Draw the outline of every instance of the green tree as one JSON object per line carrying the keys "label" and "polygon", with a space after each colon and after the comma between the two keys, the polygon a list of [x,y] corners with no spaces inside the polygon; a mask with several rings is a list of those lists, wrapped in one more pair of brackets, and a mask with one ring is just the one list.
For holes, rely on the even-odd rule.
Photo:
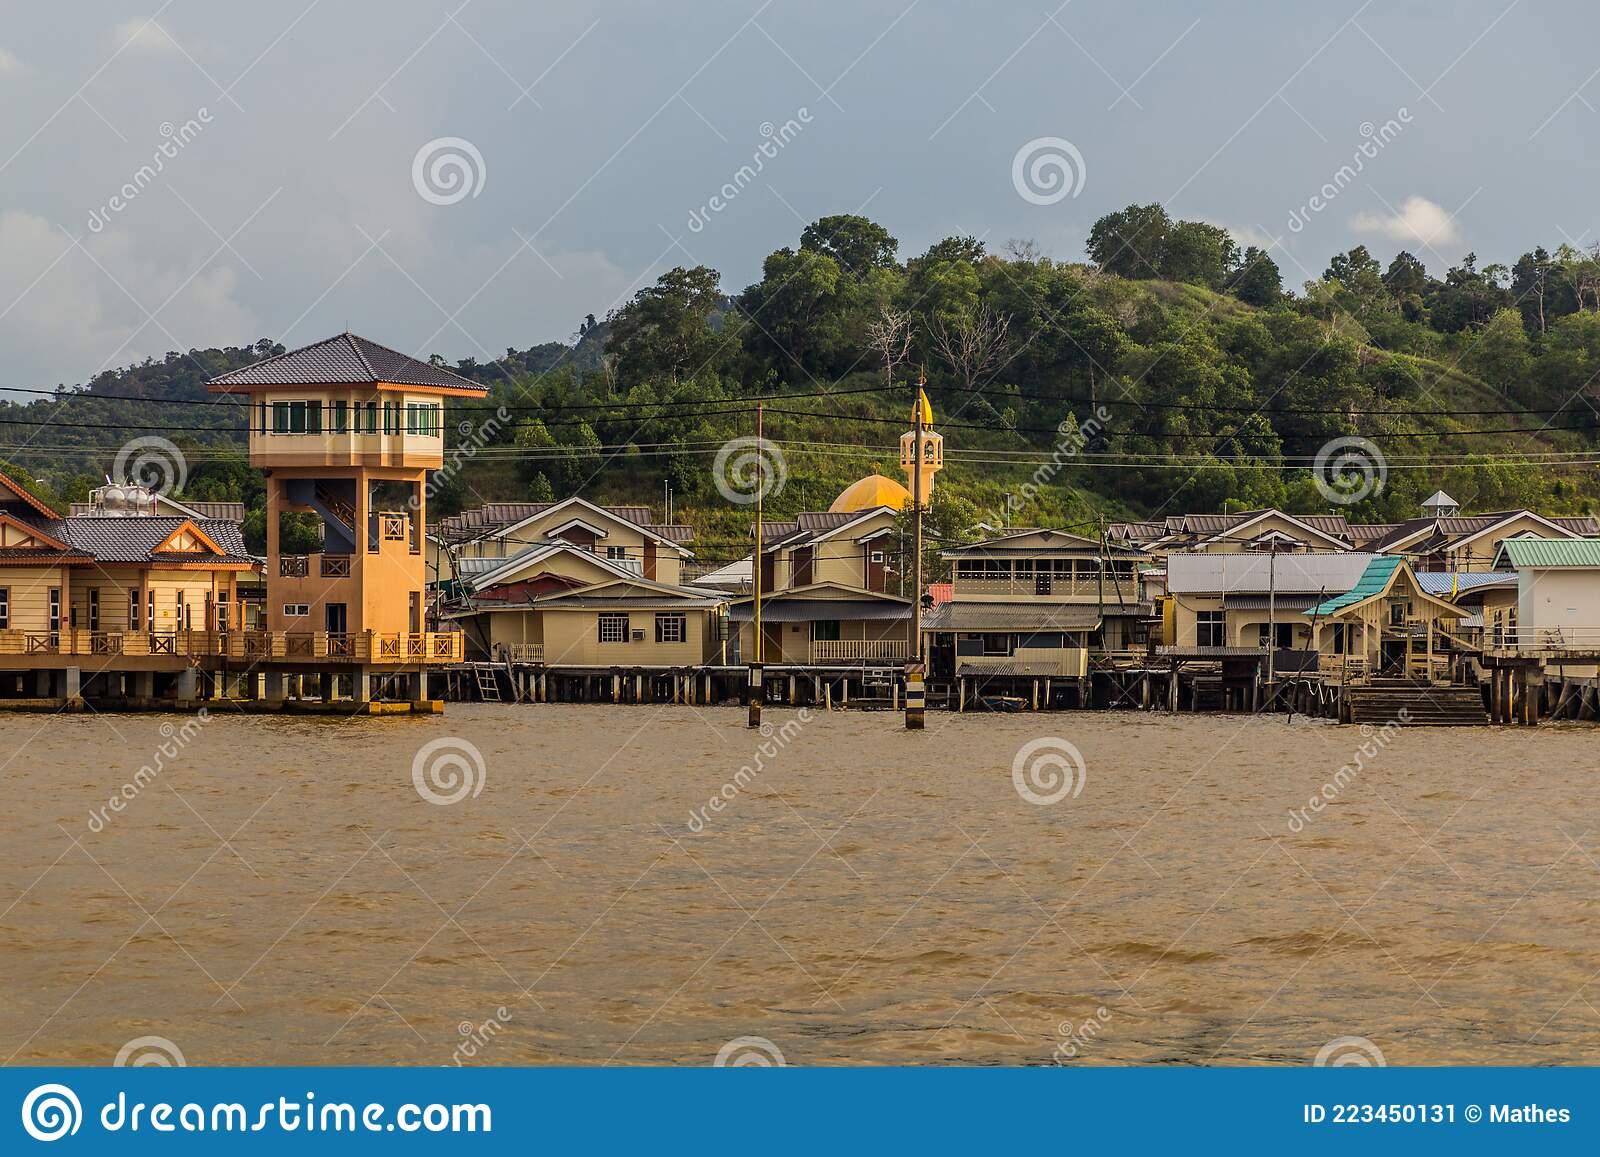
{"label": "green tree", "polygon": [[831,257],[846,275],[863,278],[871,269],[888,267],[895,264],[898,241],[886,230],[862,215],[844,214],[825,217],[809,225],[803,230],[800,243],[801,249]]}

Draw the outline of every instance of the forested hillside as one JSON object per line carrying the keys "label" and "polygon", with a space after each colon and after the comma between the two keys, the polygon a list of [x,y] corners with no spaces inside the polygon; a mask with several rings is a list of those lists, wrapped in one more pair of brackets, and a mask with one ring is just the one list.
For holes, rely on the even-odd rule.
{"label": "forested hillside", "polygon": [[[1375,447],[1388,481],[1346,512],[1375,522],[1414,514],[1421,496],[1442,485],[1469,510],[1528,505],[1552,512],[1589,512],[1597,506],[1595,377],[1600,368],[1600,255],[1536,247],[1510,264],[1480,264],[1472,254],[1437,279],[1408,251],[1383,262],[1362,247],[1331,257],[1322,275],[1291,294],[1271,256],[1206,223],[1173,220],[1158,206],[1132,206],[1095,223],[1083,264],[1050,260],[1025,241],[992,246],[953,236],[906,260],[886,229],[858,215],[823,218],[765,260],[760,281],[736,290],[710,268],[673,269],[606,318],[584,317],[570,344],[550,343],[452,367],[490,387],[487,401],[453,409],[446,438],[462,446],[461,467],[439,480],[435,514],[485,501],[569,494],[660,505],[670,485],[676,517],[696,524],[711,556],[745,541],[749,511],[723,500],[711,481],[712,455],[729,438],[754,433],[754,398],[765,398],[765,432],[786,459],[787,485],[769,501],[774,512],[824,507],[845,483],[876,468],[892,476],[917,374],[925,373],[947,452],[937,520],[951,534],[979,520],[1056,525],[1155,513],[1277,505],[1306,513],[1331,508],[1306,469],[1330,440],[1361,435]],[[83,386],[31,402],[14,391],[0,408],[2,456],[59,502],[83,495],[130,436],[167,435],[189,458],[187,494],[260,504],[260,481],[244,465],[238,412],[204,393],[206,378],[281,349],[267,340],[248,346],[192,351],[101,374]],[[404,334],[366,335],[406,349]]]}

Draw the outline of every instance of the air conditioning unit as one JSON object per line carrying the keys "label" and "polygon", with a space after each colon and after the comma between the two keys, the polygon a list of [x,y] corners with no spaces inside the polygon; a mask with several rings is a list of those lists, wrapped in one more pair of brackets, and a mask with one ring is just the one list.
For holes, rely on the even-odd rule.
{"label": "air conditioning unit", "polygon": [[635,629],[631,631],[632,641],[641,642],[645,640],[646,636],[646,632],[642,629]]}

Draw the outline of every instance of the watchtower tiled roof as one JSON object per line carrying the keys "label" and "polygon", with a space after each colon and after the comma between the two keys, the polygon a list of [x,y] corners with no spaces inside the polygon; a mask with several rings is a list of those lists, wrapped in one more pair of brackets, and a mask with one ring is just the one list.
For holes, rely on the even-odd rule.
{"label": "watchtower tiled roof", "polygon": [[348,332],[278,355],[216,377],[209,384],[218,388],[272,385],[375,384],[380,382],[482,391],[486,388],[445,368],[435,366]]}

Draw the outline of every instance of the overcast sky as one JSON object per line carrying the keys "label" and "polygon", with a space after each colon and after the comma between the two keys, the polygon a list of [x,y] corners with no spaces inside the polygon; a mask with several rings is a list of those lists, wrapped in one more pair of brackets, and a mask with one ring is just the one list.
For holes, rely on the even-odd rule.
{"label": "overcast sky", "polygon": [[1035,240],[1050,255],[1078,261],[1092,220],[1130,202],[1163,201],[1174,215],[1226,224],[1244,241],[1268,244],[1291,286],[1322,272],[1329,254],[1363,241],[1384,260],[1409,247],[1438,275],[1467,251],[1508,263],[1530,246],[1595,241],[1600,91],[1594,47],[1600,14],[1581,0],[1234,2],[1074,0],[1063,5],[942,0],[697,0],[696,4],[372,0],[41,4],[5,0],[0,27],[0,348],[7,385],[75,383],[104,368],[179,349],[274,339],[296,346],[347,328],[412,353],[488,359],[513,346],[569,337],[585,313],[603,314],[672,264],[712,264],[731,293],[758,277],[761,259],[822,214],[862,211],[890,228],[908,257],[948,233]]}

